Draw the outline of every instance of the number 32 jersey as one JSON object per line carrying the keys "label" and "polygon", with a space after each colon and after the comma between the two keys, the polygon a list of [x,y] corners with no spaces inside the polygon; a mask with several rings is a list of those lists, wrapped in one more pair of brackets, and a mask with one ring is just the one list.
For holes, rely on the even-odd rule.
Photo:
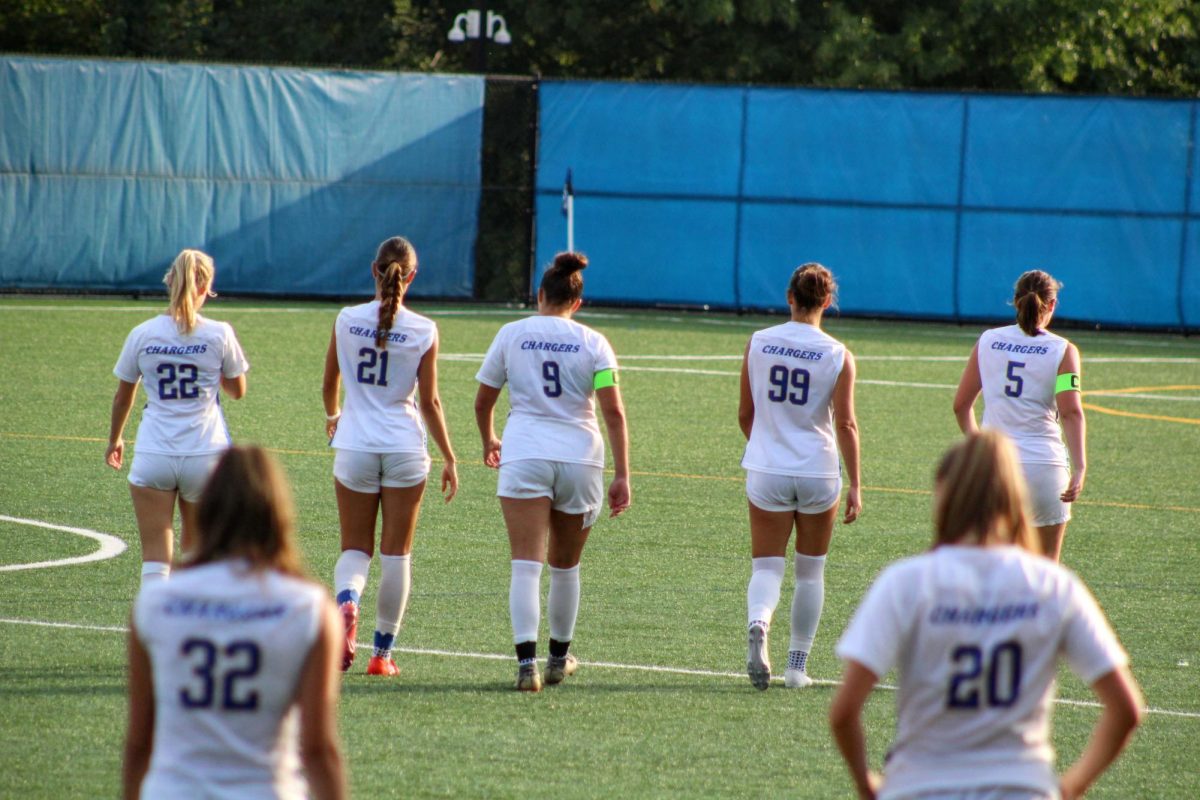
{"label": "number 32 jersey", "polygon": [[839,460],[833,426],[832,395],[845,361],[846,346],[813,325],[791,321],[754,333],[745,357],[754,408],[754,420],[742,463],[743,468],[760,472],[802,477],[836,478],[839,474]]}
{"label": "number 32 jersey", "polygon": [[297,693],[301,673],[317,636],[327,594],[318,585],[268,570],[252,571],[242,561],[223,561],[174,571],[169,581],[146,584],[138,597],[133,611],[137,634],[148,655],[152,668],[155,717],[152,758],[142,789],[142,797],[181,797],[300,798],[306,796],[299,757]]}
{"label": "number 32 jersey", "polygon": [[491,345],[475,378],[481,383],[497,389],[508,383],[511,409],[503,433],[501,464],[526,459],[537,459],[604,466],[604,449],[594,408],[595,374],[603,370],[617,368],[615,353],[603,335],[573,320],[555,316],[537,315],[503,325]]}
{"label": "number 32 jersey", "polygon": [[192,334],[182,335],[172,317],[164,314],[138,325],[129,333],[114,369],[115,376],[129,384],[143,380],[148,401],[137,432],[136,451],[181,456],[221,452],[232,443],[219,402],[220,377],[235,378],[246,372],[249,366],[232,328],[228,323],[210,320],[198,315]]}
{"label": "number 32 jersey", "polygon": [[934,791],[991,786],[1027,787],[1050,794],[1057,790],[1049,721],[1058,659],[1065,658],[1071,669],[1088,685],[1127,663],[1127,657],[1094,598],[1075,575],[1058,564],[1015,547],[941,546],[927,553],[899,561],[885,569],[868,592],[835,649],[839,658],[855,660],[881,679],[894,667],[899,669],[896,734],[886,763],[882,799]]}
{"label": "number 32 jersey", "polygon": [[1068,466],[1069,460],[1061,438],[1055,396],[1055,383],[1068,343],[1063,337],[1044,331],[1037,336],[1029,336],[1017,325],[984,331],[977,344],[978,363],[984,401],[983,426],[1001,431],[1013,440],[1022,463],[1044,463]]}

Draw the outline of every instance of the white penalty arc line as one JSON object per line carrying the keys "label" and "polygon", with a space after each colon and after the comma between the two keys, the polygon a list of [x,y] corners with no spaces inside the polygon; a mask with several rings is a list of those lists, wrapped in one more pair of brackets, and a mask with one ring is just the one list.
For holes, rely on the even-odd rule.
{"label": "white penalty arc line", "polygon": [[[598,661],[581,661],[581,665],[596,668],[745,680],[746,674],[740,672],[722,671]],[[496,661],[511,661],[514,657],[510,654],[485,653],[406,647],[396,647],[393,651],[416,655]],[[91,625],[10,618],[0,618],[0,624],[8,624],[101,632],[128,633],[128,627]],[[1151,714],[1200,720],[1200,712],[1181,711],[1148,707],[1144,710]],[[1103,708],[1099,702],[1057,698],[1053,701],[1059,705],[1084,708]],[[827,679],[814,679],[814,685],[838,686],[841,682]],[[875,686],[879,690],[894,691],[898,688],[894,685],[881,683]],[[356,644],[358,649],[371,649],[372,645],[360,642]],[[781,682],[782,678],[776,675],[772,680]]]}
{"label": "white penalty arc line", "polygon": [[127,546],[124,541],[112,535],[86,529],[59,525],[36,520],[0,515],[0,522],[31,526],[70,533],[90,538],[100,543],[99,549],[89,555],[29,563],[0,565],[0,572],[45,568],[87,563],[115,558],[126,550]]}

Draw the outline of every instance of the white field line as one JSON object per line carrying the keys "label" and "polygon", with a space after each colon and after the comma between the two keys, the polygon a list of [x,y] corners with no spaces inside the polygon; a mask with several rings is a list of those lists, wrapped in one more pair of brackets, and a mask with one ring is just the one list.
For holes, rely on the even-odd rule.
{"label": "white field line", "polygon": [[[721,671],[597,661],[581,661],[581,665],[596,668],[744,680],[746,676],[744,672]],[[510,654],[483,653],[407,647],[396,647],[394,651],[417,655],[495,661],[511,661],[514,657]],[[7,624],[103,632],[127,633],[129,628],[122,626],[104,626],[8,618],[0,618],[0,624]],[[1152,714],[1193,719],[1200,719],[1200,712],[1184,711],[1148,707],[1146,711]],[[1054,703],[1065,706],[1101,709],[1101,704],[1095,701],[1086,701],[1058,698]],[[835,686],[840,685],[839,681],[824,679],[813,679],[816,685]],[[880,683],[876,688],[888,691],[895,691],[897,686]],[[357,649],[371,649],[372,645],[358,642]],[[774,676],[773,681],[782,682],[782,676]]]}
{"label": "white field line", "polygon": [[70,533],[93,539],[100,543],[100,548],[89,555],[29,563],[0,565],[0,572],[36,569],[87,563],[115,558],[126,550],[127,546],[125,542],[117,537],[91,530],[53,524],[35,520],[0,515],[0,522],[31,526]]}
{"label": "white field line", "polygon": [[[581,318],[614,319],[647,319],[657,321],[758,329],[771,322],[784,321],[784,315],[757,315],[752,319],[726,319],[701,316],[681,316],[677,314],[655,314],[651,312],[629,313],[582,310],[575,315]],[[143,312],[153,309],[153,302],[140,305],[75,305],[65,302],[57,305],[32,305],[0,303],[0,311],[23,312]],[[461,316],[465,317],[510,316],[530,316],[537,312],[531,307],[518,308],[436,309],[420,309],[421,313],[430,316]],[[310,313],[331,314],[341,308],[340,304],[331,301],[327,306],[295,307],[209,307],[210,312],[248,313],[253,314]],[[907,335],[942,338],[977,339],[987,326],[981,326],[977,329],[912,329]],[[1176,342],[1132,339],[1107,339],[1108,343],[1126,346],[1164,348],[1179,346]],[[892,331],[889,327],[848,319],[855,332]],[[827,320],[836,327],[840,320],[835,317]],[[160,303],[165,306],[165,296]],[[1082,331],[1085,336],[1091,331]]]}

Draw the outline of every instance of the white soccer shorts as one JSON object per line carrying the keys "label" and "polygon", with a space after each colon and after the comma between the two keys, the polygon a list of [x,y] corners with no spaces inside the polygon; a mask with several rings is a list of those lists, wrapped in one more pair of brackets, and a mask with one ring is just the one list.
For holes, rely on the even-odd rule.
{"label": "white soccer shorts", "polygon": [[747,470],[746,491],[749,500],[756,507],[766,511],[811,514],[823,513],[838,505],[842,487],[842,480],[840,476],[828,478],[792,476]]}
{"label": "white soccer shorts", "polygon": [[128,481],[135,486],[163,491],[178,491],[180,498],[189,503],[197,503],[203,489],[222,454],[221,452],[184,456],[140,452],[136,451],[131,466]]}
{"label": "white soccer shorts", "polygon": [[404,488],[414,486],[426,480],[429,472],[431,461],[428,452],[375,453],[335,448],[333,473],[338,482],[350,490],[362,493],[375,494],[382,488]]}
{"label": "white soccer shorts", "polygon": [[551,499],[553,509],[569,514],[584,514],[583,527],[590,528],[598,519],[603,503],[603,468],[595,465],[535,459],[524,459],[501,464],[496,496],[519,499],[546,497]]}
{"label": "white soccer shorts", "polygon": [[1054,464],[1034,463],[1021,465],[1028,489],[1030,513],[1030,524],[1035,527],[1051,526],[1068,522],[1071,517],[1071,505],[1062,501],[1060,497],[1069,485],[1070,472],[1068,467]]}

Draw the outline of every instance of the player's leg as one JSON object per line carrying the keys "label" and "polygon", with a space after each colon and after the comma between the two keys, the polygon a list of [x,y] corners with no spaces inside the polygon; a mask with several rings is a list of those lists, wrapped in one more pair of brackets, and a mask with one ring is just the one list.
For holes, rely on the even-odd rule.
{"label": "player's leg", "polygon": [[797,512],[795,516],[796,536],[796,551],[794,557],[794,591],[791,609],[791,624],[788,663],[785,673],[785,685],[791,688],[802,688],[812,683],[806,672],[807,662],[820,621],[824,599],[824,568],[838,512],[838,500],[840,492],[840,482],[834,481],[831,488],[833,505],[826,510],[814,513]]}
{"label": "player's leg", "polygon": [[176,490],[164,490],[131,484],[130,491],[141,542],[142,560],[141,582],[167,579],[170,573],[174,541],[174,511],[177,494]]}
{"label": "player's leg", "polygon": [[420,482],[414,485],[399,487],[383,486],[381,490],[382,521],[381,525],[380,552],[381,575],[377,595],[373,656],[368,666],[368,674],[394,675],[400,672],[391,655],[395,639],[403,622],[411,587],[411,555],[420,508],[426,482],[422,472]]}
{"label": "player's leg", "polygon": [[[540,623],[540,576],[546,551],[552,502],[548,496],[534,497],[515,497],[502,495],[499,499],[510,543],[511,569],[509,604],[514,644],[518,661],[517,689],[524,691],[540,691],[542,683],[537,670],[536,656],[538,631]],[[505,488],[505,472],[511,465],[501,467],[502,473],[498,491],[514,492],[513,487]]]}
{"label": "player's leg", "polygon": [[751,544],[751,574],[747,589],[747,631],[748,641],[747,672],[753,685],[762,691],[769,687],[771,672],[769,657],[768,634],[774,613],[779,601],[784,574],[786,548],[792,532],[795,500],[790,477],[748,471],[746,484]]}
{"label": "player's leg", "polygon": [[1022,469],[1026,482],[1029,497],[1030,523],[1035,529],[1039,538],[1043,555],[1055,561],[1059,561],[1066,528],[1071,516],[1071,504],[1062,502],[1061,495],[1070,483],[1070,469],[1062,464],[1022,464]]}
{"label": "player's leg", "polygon": [[341,553],[334,569],[335,598],[344,620],[345,642],[343,653],[343,671],[348,670],[355,658],[358,614],[362,595],[366,586],[371,558],[374,553],[375,526],[380,502],[378,455],[337,449],[334,466],[334,485],[339,517]]}
{"label": "player's leg", "polygon": [[1058,562],[1061,558],[1061,551],[1067,525],[1066,521],[1058,524],[1035,527],[1040,541],[1043,555]]}
{"label": "player's leg", "polygon": [[197,507],[204,487],[220,459],[222,452],[171,458],[177,465],[176,481],[180,514],[180,552],[185,556],[193,552],[197,544]]}
{"label": "player's leg", "polygon": [[558,684],[577,671],[578,661],[569,651],[574,635],[580,600],[580,561],[588,536],[602,509],[604,496],[603,468],[588,465],[559,463],[556,467],[555,498],[551,512],[547,560],[550,570],[550,583],[547,605],[550,640],[544,679],[547,684]]}

